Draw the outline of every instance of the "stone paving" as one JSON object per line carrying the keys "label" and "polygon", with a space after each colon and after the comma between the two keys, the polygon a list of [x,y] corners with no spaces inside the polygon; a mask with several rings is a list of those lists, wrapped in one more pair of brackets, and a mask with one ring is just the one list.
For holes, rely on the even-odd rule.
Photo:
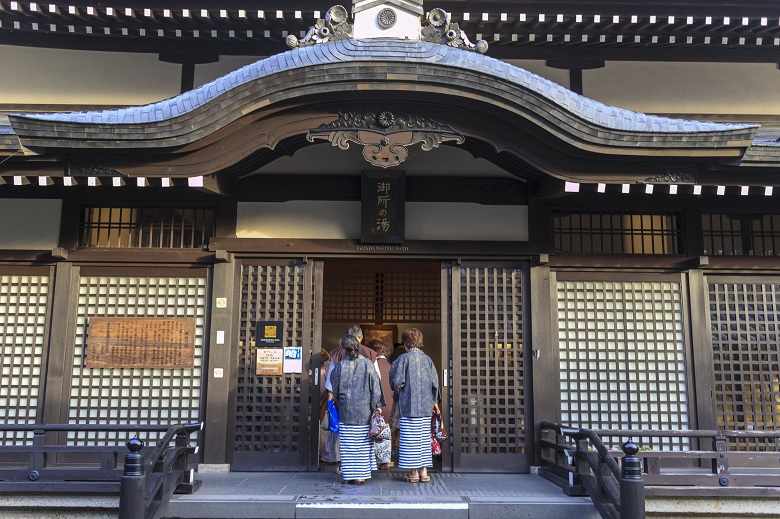
{"label": "stone paving", "polygon": [[375,472],[374,477],[361,486],[344,484],[332,468],[319,473],[299,472],[196,474],[196,478],[203,481],[202,487],[193,495],[174,495],[163,517],[176,518],[216,518],[229,519],[260,518],[338,518],[403,519],[410,514],[429,519],[533,518],[538,519],[598,519],[599,516],[588,499],[568,497],[558,487],[535,475],[529,474],[463,474],[431,472],[432,480],[428,483],[411,484],[403,479],[403,471]]}

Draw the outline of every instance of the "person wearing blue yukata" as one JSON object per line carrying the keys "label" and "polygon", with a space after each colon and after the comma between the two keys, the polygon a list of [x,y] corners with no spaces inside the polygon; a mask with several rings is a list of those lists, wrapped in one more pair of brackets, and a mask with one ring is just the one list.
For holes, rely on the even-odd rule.
{"label": "person wearing blue yukata", "polygon": [[403,332],[402,339],[405,346],[408,351],[393,363],[390,370],[390,384],[397,402],[400,414],[399,468],[408,469],[405,480],[414,483],[431,481],[427,469],[433,466],[431,444],[431,421],[433,410],[438,410],[439,392],[438,374],[432,360],[423,351],[423,335],[417,328],[409,328]]}
{"label": "person wearing blue yukata", "polygon": [[368,436],[369,424],[373,411],[384,406],[385,401],[379,376],[370,360],[359,354],[359,343],[354,336],[348,335],[341,338],[340,345],[348,355],[336,365],[331,374],[332,393],[337,403],[339,414],[339,447],[341,459],[342,482],[354,484],[364,484],[367,479],[371,478],[371,472],[377,469],[373,441]]}

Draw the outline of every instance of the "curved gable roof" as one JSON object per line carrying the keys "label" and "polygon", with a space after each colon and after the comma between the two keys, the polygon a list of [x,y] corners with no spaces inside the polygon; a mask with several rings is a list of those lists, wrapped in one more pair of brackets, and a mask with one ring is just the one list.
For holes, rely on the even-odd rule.
{"label": "curved gable roof", "polygon": [[666,148],[707,150],[746,149],[759,126],[748,124],[723,124],[654,116],[613,107],[585,97],[530,72],[490,57],[438,44],[411,40],[371,39],[367,40],[345,40],[291,50],[253,63],[184,94],[148,105],[90,112],[9,115],[10,124],[24,146],[50,148],[114,149],[141,148],[169,148],[196,142],[252,112],[317,94],[320,98],[328,92],[359,91],[368,92],[402,90],[410,95],[426,90],[442,97],[467,98],[492,105],[522,117],[576,147],[605,153],[642,154],[637,150]]}

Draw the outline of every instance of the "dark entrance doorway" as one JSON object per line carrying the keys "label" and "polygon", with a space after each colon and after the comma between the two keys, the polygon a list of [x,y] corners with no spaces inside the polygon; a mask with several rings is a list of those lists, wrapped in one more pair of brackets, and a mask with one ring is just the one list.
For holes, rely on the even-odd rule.
{"label": "dark entrance doorway", "polygon": [[[426,354],[432,358],[439,374],[440,384],[444,371],[448,365],[449,351],[443,339],[442,316],[442,270],[439,261],[332,260],[324,262],[324,270],[322,320],[322,347],[328,351],[333,350],[351,325],[357,324],[363,327],[367,343],[375,334],[387,342],[399,343],[404,329],[411,327],[419,329],[423,334]],[[449,452],[436,461],[438,468],[451,466]],[[443,401],[442,406],[446,422],[449,422],[449,401]]]}

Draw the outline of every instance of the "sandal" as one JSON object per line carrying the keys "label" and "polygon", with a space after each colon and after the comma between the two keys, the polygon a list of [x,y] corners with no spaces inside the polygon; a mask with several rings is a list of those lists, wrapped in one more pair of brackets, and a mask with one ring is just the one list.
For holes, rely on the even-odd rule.
{"label": "sandal", "polygon": [[420,481],[420,477],[418,476],[413,476],[409,474],[406,474],[405,477],[406,481],[410,482],[411,483],[419,483]]}
{"label": "sandal", "polygon": [[422,482],[429,482],[431,481],[431,477],[427,475],[425,476],[420,476],[419,481]]}

